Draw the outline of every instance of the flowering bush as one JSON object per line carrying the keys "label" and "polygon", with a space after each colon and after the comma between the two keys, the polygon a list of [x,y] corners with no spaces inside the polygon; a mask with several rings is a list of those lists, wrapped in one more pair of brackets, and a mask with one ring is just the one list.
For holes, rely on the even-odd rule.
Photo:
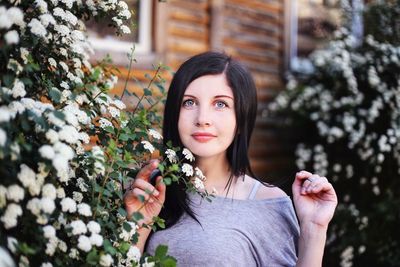
{"label": "flowering bush", "polygon": [[[298,168],[310,169],[331,179],[339,195],[339,203],[336,214],[330,228],[324,266],[400,266],[400,236],[396,226],[400,216],[398,209],[400,202],[400,65],[400,47],[396,44],[391,44],[383,40],[379,41],[367,33],[360,46],[346,29],[342,29],[327,48],[315,52],[311,57],[314,70],[312,74],[294,78],[289,81],[288,88],[279,95],[271,106],[273,113],[287,116],[289,125],[296,127],[296,132],[305,138],[297,147],[296,154]],[[393,24],[389,24],[381,29],[389,32],[386,28]],[[397,0],[396,10],[400,7]]]}
{"label": "flowering bush", "polygon": [[[168,256],[166,246],[160,246],[154,256],[142,257],[138,248],[134,245],[138,238],[136,222],[141,219],[140,210],[128,221],[123,205],[123,190],[145,161],[160,154],[165,156],[160,166],[166,184],[173,182],[185,182],[189,190],[200,190],[203,196],[210,196],[203,189],[201,181],[205,178],[197,168],[195,172],[189,162],[195,160],[189,151],[162,145],[162,137],[157,131],[161,122],[158,109],[164,102],[165,92],[164,81],[159,74],[167,68],[161,65],[155,66],[155,76],[151,77],[141,96],[137,96],[136,107],[129,112],[119,97],[112,97],[107,94],[117,81],[114,70],[106,60],[93,67],[89,62],[91,48],[86,37],[84,21],[92,17],[99,19],[110,18],[109,22],[115,28],[117,33],[128,33],[130,28],[123,23],[132,16],[125,2],[114,0],[105,1],[45,0],[25,1],[11,0],[0,4],[0,174],[2,178],[0,182],[0,266],[14,266],[14,261],[20,266],[113,266],[174,266],[175,260]],[[154,224],[142,227],[163,227],[163,219],[154,218]],[[159,96],[152,95],[152,90],[160,90]],[[187,176],[194,177],[194,182],[188,182]],[[131,94],[125,88],[124,94]]]}

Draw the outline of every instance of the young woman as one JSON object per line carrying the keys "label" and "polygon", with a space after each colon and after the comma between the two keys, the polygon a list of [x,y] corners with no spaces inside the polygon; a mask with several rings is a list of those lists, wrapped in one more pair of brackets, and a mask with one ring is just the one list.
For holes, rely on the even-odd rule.
{"label": "young woman", "polygon": [[149,175],[158,166],[158,161],[154,160],[140,171],[125,196],[125,205],[129,216],[143,205],[138,198],[140,194],[150,201],[140,211],[144,216],[143,223],[150,223],[153,217],[159,215],[166,220],[167,228],[151,234],[149,229],[143,228],[138,229],[140,235],[138,245],[140,249],[153,253],[158,244],[168,245],[170,255],[176,258],[179,266],[302,266],[306,267],[321,266],[328,224],[332,218],[337,202],[335,191],[326,178],[304,171],[297,173],[292,188],[297,219],[290,198],[279,188],[260,182],[251,171],[248,155],[248,148],[256,117],[257,99],[255,84],[248,70],[235,60],[222,53],[208,52],[195,56],[183,63],[174,76],[168,94],[164,115],[163,135],[165,142],[172,141],[173,145],[188,148],[195,156],[196,160],[194,164],[201,169],[206,177],[205,188],[209,191],[216,189],[217,195],[211,203],[203,200],[196,194],[186,193],[179,183],[166,187],[162,182],[162,177],[158,177],[155,188],[149,182]]}

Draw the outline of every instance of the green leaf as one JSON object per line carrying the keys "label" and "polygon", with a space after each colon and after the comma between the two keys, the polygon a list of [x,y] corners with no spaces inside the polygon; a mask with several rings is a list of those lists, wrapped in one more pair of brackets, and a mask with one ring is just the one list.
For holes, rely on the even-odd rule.
{"label": "green leaf", "polygon": [[2,76],[2,82],[4,83],[5,87],[12,87],[12,85],[14,80],[14,76],[7,74],[6,74]]}
{"label": "green leaf", "polygon": [[168,258],[162,261],[162,266],[167,267],[175,267],[177,266],[177,262],[176,259],[172,258],[173,257],[168,257]]}
{"label": "green leaf", "polygon": [[129,242],[122,242],[118,248],[119,248],[120,252],[122,252],[124,254],[128,251],[131,245]]}
{"label": "green leaf", "polygon": [[172,183],[171,178],[167,177],[163,178],[163,181],[165,185],[170,185]]}
{"label": "green leaf", "polygon": [[137,221],[138,221],[144,218],[142,214],[139,212],[134,212],[132,215],[133,219]]}
{"label": "green leaf", "polygon": [[147,96],[151,96],[152,94],[151,90],[147,89],[149,88],[144,88],[143,91],[144,91],[144,95]]}
{"label": "green leaf", "polygon": [[155,257],[160,258],[158,259],[162,259],[167,256],[168,247],[164,245],[159,245],[156,249],[155,253]]}
{"label": "green leaf", "polygon": [[99,256],[96,249],[92,249],[90,253],[88,254],[86,258],[86,262],[90,264],[91,265],[97,265],[97,264],[99,260]]}
{"label": "green leaf", "polygon": [[119,209],[118,207],[118,212],[122,217],[126,217],[127,215],[127,214],[126,210],[120,207]]}
{"label": "green leaf", "polygon": [[117,252],[117,250],[113,247],[111,243],[108,239],[104,239],[103,246],[106,252],[107,252],[112,255],[115,255]]}
{"label": "green leaf", "polygon": [[54,88],[50,88],[48,92],[49,94],[49,96],[54,102],[59,103],[60,103],[61,96],[61,92],[57,89],[53,87]]}

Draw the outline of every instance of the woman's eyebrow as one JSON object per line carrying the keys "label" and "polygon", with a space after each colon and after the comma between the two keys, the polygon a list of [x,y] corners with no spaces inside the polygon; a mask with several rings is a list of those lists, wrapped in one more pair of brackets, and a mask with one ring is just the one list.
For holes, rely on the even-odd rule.
{"label": "woman's eyebrow", "polygon": [[217,95],[213,97],[216,98],[225,98],[223,97],[228,98],[229,98],[233,100],[233,97],[226,95]]}

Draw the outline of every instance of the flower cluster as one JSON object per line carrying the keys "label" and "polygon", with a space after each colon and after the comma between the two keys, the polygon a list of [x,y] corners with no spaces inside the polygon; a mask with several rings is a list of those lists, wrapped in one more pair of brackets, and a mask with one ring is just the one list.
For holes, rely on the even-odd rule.
{"label": "flower cluster", "polygon": [[[129,33],[130,29],[125,24],[131,15],[125,2],[117,0],[94,1],[58,0],[38,0],[26,2],[18,1],[3,1],[0,5],[0,171],[2,178],[0,184],[0,266],[14,266],[13,261],[19,266],[76,266],[89,265],[112,266],[150,266],[155,263],[141,256],[135,244],[137,237],[135,222],[128,221],[123,206],[123,190],[131,170],[138,166],[134,163],[147,159],[143,149],[153,152],[154,147],[148,140],[154,139],[159,141],[163,138],[152,129],[159,126],[161,120],[155,110],[136,109],[132,112],[127,110],[120,97],[111,97],[107,92],[118,82],[113,70],[105,61],[93,67],[89,60],[91,49],[85,31],[85,20],[90,18],[103,19],[107,17],[117,33]],[[159,76],[159,72],[164,68],[160,65],[152,82],[157,83],[155,87],[163,89],[164,81]],[[161,102],[160,100],[147,94],[144,100]],[[150,83],[146,88],[154,87]]]}
{"label": "flower cluster", "polygon": [[[383,257],[382,251],[391,251],[392,255],[400,255],[400,250],[392,248],[399,245],[399,235],[392,235],[396,228],[389,220],[383,230],[378,224],[374,230],[371,225],[372,218],[380,218],[386,212],[398,219],[399,215],[393,214],[389,208],[391,202],[400,201],[398,193],[400,172],[400,48],[395,45],[378,41],[368,34],[360,44],[346,29],[341,29],[326,48],[315,51],[310,57],[314,72],[300,77],[291,77],[287,90],[283,91],[270,106],[272,113],[287,116],[292,127],[296,127],[296,133],[301,134],[303,129],[304,141],[296,147],[296,165],[302,169],[306,168],[331,179],[341,199],[338,209],[338,221],[334,220],[328,240],[332,252],[331,258],[342,259],[340,263],[334,260],[333,266],[350,266],[365,263],[377,262],[377,258]],[[400,262],[391,265],[385,260],[385,266],[397,266]],[[378,240],[374,237],[379,233],[382,239]],[[388,245],[388,240],[393,240],[392,245]],[[351,234],[357,231],[357,237]]]}

